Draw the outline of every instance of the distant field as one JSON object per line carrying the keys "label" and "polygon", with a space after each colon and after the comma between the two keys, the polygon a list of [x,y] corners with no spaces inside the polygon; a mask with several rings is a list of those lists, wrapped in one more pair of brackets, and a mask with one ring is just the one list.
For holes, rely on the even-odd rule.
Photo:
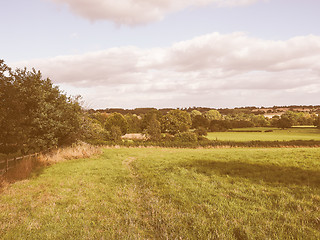
{"label": "distant field", "polygon": [[176,149],[154,148],[121,148],[119,149],[106,149],[100,157],[90,159],[74,160],[57,164],[38,172],[32,179],[15,183],[0,195],[0,239],[320,239],[320,148],[252,149]]}
{"label": "distant field", "polygon": [[[284,130],[276,128],[246,128],[232,129],[238,131],[263,131],[261,132],[209,132],[207,138],[211,140],[230,141],[277,141],[303,140],[320,140],[320,129],[312,127],[305,128],[301,127],[293,127],[295,128],[284,129]],[[272,130],[272,132],[264,132],[267,130]]]}

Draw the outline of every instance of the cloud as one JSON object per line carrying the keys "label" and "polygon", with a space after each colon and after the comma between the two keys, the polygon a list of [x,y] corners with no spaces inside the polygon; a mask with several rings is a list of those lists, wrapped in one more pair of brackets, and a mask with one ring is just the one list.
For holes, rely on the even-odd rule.
{"label": "cloud", "polygon": [[50,0],[59,4],[64,4],[68,6],[72,12],[82,17],[89,19],[93,21],[98,20],[109,20],[118,24],[131,25],[144,24],[163,19],[166,14],[184,9],[185,8],[195,6],[203,6],[212,4],[221,7],[227,7],[252,4],[258,1],[263,1],[261,0],[119,0],[115,1],[111,0]]}
{"label": "cloud", "polygon": [[176,43],[170,47],[164,48],[141,49],[134,46],[115,48],[79,55],[61,56],[49,59],[39,59],[15,64],[21,67],[25,66],[39,68],[44,76],[50,77],[54,82],[74,91],[79,90],[95,107],[110,104],[123,107],[152,106],[167,106],[171,104],[177,106],[184,104],[214,106],[215,102],[236,103],[243,105],[262,104],[266,105],[289,104],[285,100],[294,104],[318,104],[318,97],[320,93],[320,36],[313,35],[296,37],[283,41],[271,41],[254,38],[240,32],[225,34],[214,33],[197,37],[186,41]]}

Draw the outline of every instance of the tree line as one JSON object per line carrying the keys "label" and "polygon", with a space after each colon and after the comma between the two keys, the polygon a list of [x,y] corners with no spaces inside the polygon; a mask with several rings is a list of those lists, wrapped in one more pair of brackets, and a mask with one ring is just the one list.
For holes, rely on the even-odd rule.
{"label": "tree line", "polygon": [[178,109],[168,109],[142,108],[138,109],[136,114],[132,112],[114,111],[107,113],[100,110],[85,110],[81,108],[79,97],[71,97],[62,92],[49,78],[43,78],[40,71],[23,69],[12,70],[0,59],[0,153],[6,153],[18,151],[24,153],[46,149],[56,146],[69,145],[79,140],[95,143],[102,143],[108,141],[120,141],[122,136],[127,133],[144,133],[150,141],[157,141],[175,138],[182,141],[195,141],[206,135],[208,131],[226,131],[233,128],[258,127],[273,127],[286,128],[296,125],[313,125],[320,126],[319,116],[315,113],[309,113],[288,111],[280,116],[275,116],[268,118],[261,114],[256,114],[246,111],[220,111],[208,108]]}
{"label": "tree line", "polygon": [[152,140],[159,140],[164,136],[168,138],[176,136],[177,137],[189,134],[188,138],[193,134],[198,137],[206,135],[208,131],[212,132],[219,131],[227,131],[234,128],[267,127],[288,128],[292,126],[314,125],[319,126],[319,118],[317,114],[313,113],[294,112],[288,111],[280,116],[275,115],[271,119],[262,115],[239,113],[223,115],[217,110],[211,110],[202,113],[198,110],[194,110],[190,112],[178,109],[171,110],[165,114],[162,110],[152,109],[146,113],[139,115],[129,113],[124,115],[118,112],[108,113],[98,111],[87,113],[92,125],[96,125],[97,132],[91,136],[92,140],[97,139],[114,140],[120,140],[121,135],[128,133],[144,133]]}

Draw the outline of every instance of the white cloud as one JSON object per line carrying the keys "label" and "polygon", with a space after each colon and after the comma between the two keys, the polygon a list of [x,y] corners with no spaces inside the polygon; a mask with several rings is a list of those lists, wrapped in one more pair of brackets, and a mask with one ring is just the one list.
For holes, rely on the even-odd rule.
{"label": "white cloud", "polygon": [[193,6],[202,6],[211,4],[222,7],[227,7],[251,4],[258,1],[264,1],[262,0],[119,0],[115,1],[111,0],[50,0],[60,4],[66,4],[72,12],[85,18],[92,20],[109,20],[119,24],[132,25],[143,24],[163,19],[166,14],[184,9],[185,8]]}
{"label": "white cloud", "polygon": [[55,82],[73,90],[78,89],[94,107],[105,107],[109,106],[118,107],[158,106],[157,107],[190,105],[215,106],[216,102],[245,105],[259,105],[292,104],[318,104],[320,80],[320,37],[311,35],[292,38],[286,41],[269,41],[250,37],[243,33],[235,33],[224,35],[217,33],[212,33],[186,41],[177,43],[167,48],[140,49],[135,47],[114,48],[80,55],[62,56],[50,59],[42,59],[19,63],[16,66],[26,66],[40,69],[44,76],[48,76]]}

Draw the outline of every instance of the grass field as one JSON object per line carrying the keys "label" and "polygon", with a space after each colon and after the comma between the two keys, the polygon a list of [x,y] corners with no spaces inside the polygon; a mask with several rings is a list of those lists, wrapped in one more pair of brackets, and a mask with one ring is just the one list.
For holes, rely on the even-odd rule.
{"label": "grass field", "polygon": [[[210,132],[207,137],[209,140],[232,141],[280,141],[303,140],[320,140],[320,129],[314,128],[310,128],[295,127],[287,129],[267,128],[251,128],[233,129],[239,131],[252,131],[254,130],[259,131],[263,132]],[[272,132],[264,132],[267,130],[272,130]]]}
{"label": "grass field", "polygon": [[56,164],[37,173],[30,179],[15,183],[3,191],[0,196],[0,239],[7,239],[320,239],[320,149],[305,148],[269,149],[176,149],[154,148],[121,148],[119,149],[105,149],[101,156],[90,159],[72,160]]}

